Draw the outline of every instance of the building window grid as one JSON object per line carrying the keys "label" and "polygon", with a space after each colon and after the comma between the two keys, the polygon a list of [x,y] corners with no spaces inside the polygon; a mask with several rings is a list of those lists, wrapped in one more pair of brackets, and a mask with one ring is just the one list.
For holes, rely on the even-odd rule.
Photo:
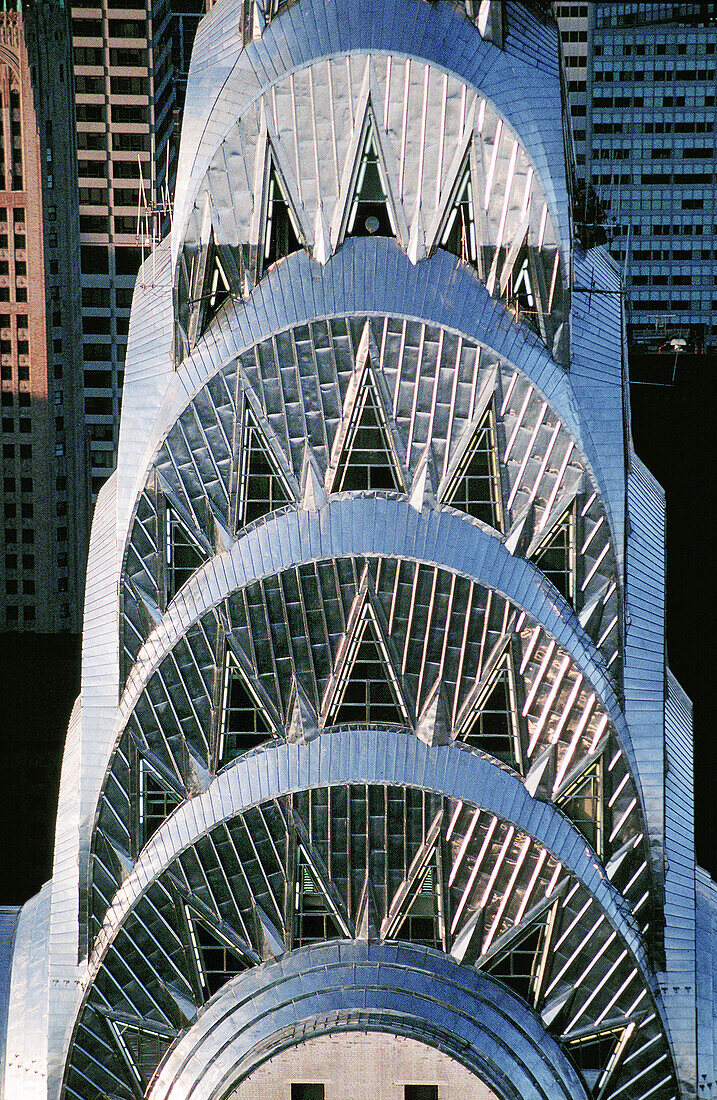
{"label": "building window grid", "polygon": [[[169,116],[156,103],[161,91],[160,86],[169,87],[171,75],[165,61],[172,51],[168,40],[161,56],[157,56],[153,43],[161,37],[163,26],[147,15],[138,0],[129,0],[124,6],[138,10],[131,20],[112,19],[114,5],[110,5],[109,21],[93,16],[87,20],[76,18],[73,22],[74,44],[79,47],[100,46],[102,54],[101,76],[91,72],[76,71],[77,119],[97,129],[103,140],[103,161],[111,167],[120,159],[131,157],[136,177],[136,150],[139,145],[148,156],[148,132],[151,126],[158,137],[157,160],[162,162],[160,138]],[[109,245],[110,215],[114,213],[116,198],[107,191],[105,176],[102,187],[82,187],[80,200],[95,206],[95,210],[81,210],[83,221],[81,231],[84,242],[91,231],[89,240],[105,248]],[[98,95],[107,96],[115,83],[115,89],[132,92],[133,80],[140,95],[126,99],[113,97],[115,108],[136,110],[141,105],[145,116],[127,125],[106,127],[105,105],[95,102]],[[112,225],[116,238],[128,244],[136,239],[137,194],[133,192],[130,206]],[[93,467],[92,490],[96,494],[114,464],[112,460],[95,463],[97,452],[92,450]],[[111,337],[114,357],[121,368],[124,358],[123,332],[119,323],[113,323]],[[155,109],[153,118],[148,115],[148,92],[153,75],[155,82]],[[112,408],[100,414],[104,422],[117,420],[117,404],[112,400]],[[107,270],[105,282],[112,284],[123,281],[124,276]],[[115,138],[114,145],[127,146],[126,152],[109,149],[112,134]],[[121,388],[121,372],[112,388],[118,393]],[[157,33],[148,48],[148,32],[150,28]],[[116,52],[137,49],[142,48],[142,55]],[[171,17],[167,8],[163,18],[165,22]],[[90,225],[89,216],[98,219]]]}
{"label": "building window grid", "polygon": [[185,913],[193,952],[201,984],[207,996],[213,996],[230,978],[246,969],[249,964],[247,960],[240,958],[239,954],[220,939],[201,919],[197,917],[185,905]]}
{"label": "building window grid", "polygon": [[362,619],[352,638],[329,716],[329,724],[375,724],[404,725],[408,723],[408,717],[402,704],[395,673],[384,647],[371,608],[367,605],[363,612]]}
{"label": "building window grid", "polygon": [[[650,235],[649,220],[658,211],[668,211],[675,202],[690,211],[704,208],[705,198],[693,184],[704,175],[714,187],[714,164],[711,149],[706,157],[692,157],[687,150],[699,148],[701,135],[713,132],[714,95],[710,89],[713,82],[715,42],[705,32],[706,21],[700,18],[690,26],[666,23],[660,34],[659,24],[623,30],[616,25],[601,27],[594,48],[595,67],[616,67],[618,55],[640,59],[625,71],[628,80],[644,77],[639,85],[645,107],[635,114],[601,110],[594,111],[594,130],[602,127],[613,136],[617,128],[634,137],[636,178],[644,186],[621,186],[615,194],[615,177],[605,178],[598,186],[613,188],[612,207],[640,212],[641,220],[649,219],[642,237]],[[714,331],[714,306],[699,274],[691,279],[692,293],[658,297],[635,290],[632,297],[634,330],[649,334],[649,313],[678,311],[678,325],[697,325],[697,340],[711,341]],[[666,177],[669,187],[653,173],[640,173],[640,162],[650,158],[653,135],[662,135],[670,147]],[[695,247],[686,251],[693,258],[713,261],[712,249],[695,240]],[[703,237],[703,224],[685,225],[681,236]],[[622,248],[615,237],[612,252],[620,261],[625,261],[624,234]],[[651,259],[677,259],[664,249],[651,249]],[[657,120],[644,121],[650,108],[657,113]],[[630,259],[633,273],[636,254],[632,250]],[[692,184],[687,192],[679,193],[688,182]],[[652,81],[657,96],[649,96]],[[653,278],[653,286],[667,285]],[[709,17],[714,25],[714,9]],[[606,17],[602,4],[600,15]]]}
{"label": "building window grid", "polygon": [[605,828],[604,769],[602,756],[570,785],[568,789],[556,799],[556,803],[577,827],[600,857],[604,854]]}
{"label": "building window grid", "polygon": [[373,121],[369,119],[362,152],[346,229],[346,236],[396,236],[396,229],[393,212],[388,199],[388,189],[375,135]]}
{"label": "building window grid", "polygon": [[359,392],[351,417],[334,481],[334,492],[384,489],[404,491],[386,417],[377,387],[370,370],[366,369],[360,385]]}
{"label": "building window grid", "polygon": [[600,1074],[600,1080],[596,1081],[597,1087],[605,1080],[609,1078],[618,1047],[625,1031],[624,1026],[585,1036],[571,1042],[567,1045],[567,1049],[572,1059],[582,1074],[596,1077]]}
{"label": "building window grid", "polygon": [[435,855],[426,870],[421,885],[413,897],[411,903],[399,930],[400,937],[414,943],[440,950],[443,946],[440,929],[441,899],[437,865]]}
{"label": "building window grid", "polygon": [[495,443],[495,426],[493,413],[490,408],[478,428],[461,461],[445,496],[445,502],[486,523],[497,530],[501,530],[502,520],[502,503],[498,462]]}
{"label": "building window grid", "polygon": [[202,326],[202,332],[221,307],[231,295],[231,287],[217,250],[212,242],[209,248],[209,259],[207,265],[207,275],[201,297],[200,305],[203,309]]}
{"label": "building window grid", "polygon": [[[142,1087],[146,1087],[149,1083],[155,1066],[164,1054],[168,1045],[168,1040],[156,1033],[126,1024],[122,1029],[122,1040],[131,1062],[137,1069]],[[118,1034],[119,1028],[114,1033]]]}
{"label": "building window grid", "polygon": [[459,738],[504,762],[520,768],[522,755],[518,724],[515,685],[511,658],[507,653],[501,660],[477,703],[464,723]]}
{"label": "building window grid", "polygon": [[526,1001],[531,1002],[540,969],[542,955],[547,935],[547,917],[530,926],[512,942],[509,950],[499,954],[495,960],[485,966],[486,971],[504,981]]}
{"label": "building window grid", "polygon": [[281,183],[273,159],[269,175],[266,205],[266,219],[264,237],[264,267],[268,268],[278,260],[296,251],[301,247],[299,234],[294,215]]}
{"label": "building window grid", "polygon": [[465,262],[477,266],[477,246],[475,220],[470,166],[466,164],[457,192],[454,204],[441,237],[441,247],[456,255]]}
{"label": "building window grid", "polygon": [[294,927],[294,947],[315,943],[335,938],[338,933],[336,922],[323,892],[318,885],[309,867],[301,846],[297,850],[297,862],[295,886]]}
{"label": "building window grid", "polygon": [[140,788],[139,811],[140,841],[141,845],[145,844],[157,830],[163,822],[180,803],[179,797],[161,780],[145,760],[140,760],[139,767],[139,781]]}
{"label": "building window grid", "polygon": [[241,674],[234,654],[228,650],[225,660],[222,690],[222,701],[218,753],[218,766],[222,767],[232,760],[271,738],[272,734],[272,727],[259,702],[253,697],[247,684]]}
{"label": "building window grid", "polygon": [[576,516],[574,507],[571,507],[562,519],[558,522],[548,538],[533,556],[533,562],[555,586],[568,602],[574,605],[576,596],[577,562]]}
{"label": "building window grid", "polygon": [[242,436],[241,470],[239,484],[238,526],[244,526],[276,509],[283,507],[291,498],[283,479],[272,457],[271,452],[255,419],[248,406],[246,404]]}
{"label": "building window grid", "polygon": [[205,560],[207,556],[200,544],[178,517],[170,506],[167,506],[165,516],[165,544],[166,590],[167,600],[171,600]]}

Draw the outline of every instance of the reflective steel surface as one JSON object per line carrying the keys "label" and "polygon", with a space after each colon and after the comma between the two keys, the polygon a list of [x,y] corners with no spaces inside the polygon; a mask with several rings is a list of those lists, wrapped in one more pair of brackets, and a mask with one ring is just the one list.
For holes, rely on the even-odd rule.
{"label": "reflective steel surface", "polygon": [[19,916],[11,972],[4,1084],[6,1097],[225,1098],[271,1056],[317,1036],[352,1032],[403,1034],[455,1059],[500,1097],[640,1100],[715,1095],[713,980],[715,886],[693,865],[690,707],[664,664],[664,508],[659,488],[631,451],[619,273],[599,249],[584,254],[572,240],[557,32],[545,4],[411,1],[220,0],[201,24],[189,78],[172,237],[142,267],[130,325],[119,468],[98,499],[88,573],[81,696],[70,726],[62,778],[53,881]]}

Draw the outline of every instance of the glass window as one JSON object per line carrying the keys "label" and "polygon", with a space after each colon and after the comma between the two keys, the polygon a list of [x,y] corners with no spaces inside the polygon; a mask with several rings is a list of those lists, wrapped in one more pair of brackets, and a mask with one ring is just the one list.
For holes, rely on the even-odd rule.
{"label": "glass window", "polygon": [[290,498],[283,479],[277,469],[269,448],[255,419],[247,405],[245,409],[241,451],[242,463],[240,478],[237,527],[245,526],[256,519],[288,503]]}
{"label": "glass window", "polygon": [[512,667],[509,655],[505,654],[500,663],[480,701],[473,712],[475,716],[470,721],[461,739],[502,761],[514,767],[519,766],[519,740],[517,730],[517,712]]}
{"label": "glass window", "polygon": [[291,1100],[324,1100],[324,1085],[321,1083],[291,1083]]}
{"label": "glass window", "polygon": [[371,371],[367,369],[364,373],[349,424],[332,491],[390,489],[403,490],[399,468],[394,452],[382,403]]}
{"label": "glass window", "polygon": [[437,949],[442,947],[439,925],[439,912],[440,898],[439,894],[437,866],[434,858],[427,870],[424,878],[410,905],[408,911],[397,932],[398,937],[419,944]]}
{"label": "glass window", "polygon": [[477,248],[472,186],[469,167],[466,167],[462,180],[459,186],[455,203],[448,218],[441,240],[441,246],[466,262],[477,264]]}
{"label": "glass window", "polygon": [[220,988],[234,975],[243,971],[250,965],[248,959],[241,956],[239,952],[233,949],[212,930],[207,923],[199,918],[187,906],[185,910],[192,944],[200,976],[200,981],[208,996],[212,996]]}
{"label": "glass window", "polygon": [[222,714],[219,745],[219,767],[267,740],[272,734],[271,728],[258,704],[251,694],[240,672],[233,653],[227,652],[223,683]]}
{"label": "glass window", "polygon": [[372,122],[369,123],[346,231],[346,236],[395,236],[395,227],[387,196],[388,194]]}
{"label": "glass window", "polygon": [[311,869],[303,849],[299,847],[298,851],[295,889],[294,946],[320,942],[336,937],[340,933],[327,900]]}
{"label": "glass window", "polygon": [[292,212],[279,179],[275,166],[272,161],[270,172],[268,191],[264,255],[265,267],[269,266],[279,259],[300,249],[299,239]]}
{"label": "glass window", "polygon": [[489,408],[477,429],[459,465],[445,498],[446,503],[457,508],[497,529],[501,528],[501,501],[492,412]]}
{"label": "glass window", "polygon": [[574,823],[597,853],[601,854],[604,828],[603,783],[603,775],[602,760],[600,759],[581,776],[556,800],[556,804]]}
{"label": "glass window", "polygon": [[141,843],[144,844],[155,833],[162,823],[179,804],[180,800],[176,793],[171,790],[146,763],[143,759],[140,763],[140,811]]}
{"label": "glass window", "polygon": [[354,634],[344,667],[338,705],[334,704],[330,718],[331,724],[357,724],[372,723],[405,725],[407,719],[399,699],[394,676],[373,620],[373,615],[368,606],[364,609],[363,620]]}
{"label": "glass window", "polygon": [[524,999],[530,1002],[540,964],[541,951],[546,933],[546,917],[531,925],[512,942],[508,950],[502,952],[485,966],[486,971],[503,981]]}
{"label": "glass window", "polygon": [[166,579],[167,599],[171,600],[197,569],[206,560],[207,555],[195,538],[187,529],[171,508],[167,507],[166,516]]}
{"label": "glass window", "polygon": [[533,557],[534,564],[545,574],[567,601],[574,605],[575,598],[576,576],[575,512],[572,506],[558,523],[547,539]]}

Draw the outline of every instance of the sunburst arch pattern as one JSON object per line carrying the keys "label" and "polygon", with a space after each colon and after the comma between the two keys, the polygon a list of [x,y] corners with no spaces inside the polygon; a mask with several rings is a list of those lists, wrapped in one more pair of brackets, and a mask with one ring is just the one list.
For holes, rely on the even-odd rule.
{"label": "sunburst arch pattern", "polygon": [[[520,994],[579,1068],[587,1087],[605,1098],[644,1078],[646,1090],[669,1091],[669,1057],[644,947],[660,935],[649,832],[636,758],[623,708],[625,644],[618,494],[582,424],[563,366],[569,312],[559,191],[495,99],[425,58],[324,49],[287,74],[277,72],[216,143],[175,231],[178,371],[148,445],[123,552],[121,638],[122,694],[90,845],[87,929],[92,979],[65,1078],[69,1096],[85,1075],[119,1095],[124,1063],[146,1089],[153,1062],[222,984],[267,960],[324,939],[410,940],[496,976]],[[262,766],[285,753],[317,754],[348,743],[358,771],[342,784],[293,791],[226,820],[135,896],[132,882],[186,812],[243,775],[242,760]],[[388,783],[390,743],[422,754],[448,752],[466,769],[471,760],[572,830],[604,873],[622,917],[617,926],[551,845],[534,837],[520,814],[489,813],[485,801],[440,796],[427,784]],[[283,293],[289,278],[297,316],[241,336],[254,295]],[[346,282],[350,267],[387,262],[406,273],[403,296],[380,278],[364,285],[365,313]],[[152,979],[142,965],[157,919],[176,943]],[[386,783],[366,783],[360,728],[382,745]],[[144,974],[145,993],[121,1006],[110,990],[123,984],[118,967]],[[319,87],[330,88],[332,155],[321,155]],[[304,268],[333,296],[320,310],[302,287]],[[262,32],[265,46],[300,5],[288,5]],[[445,316],[459,275],[466,295],[462,316]],[[156,1023],[151,1043],[135,1024],[144,1015]],[[165,951],[158,926],[150,941]]]}
{"label": "sunburst arch pattern", "polygon": [[[689,707],[665,666],[662,497],[630,448],[620,278],[600,249],[586,255],[572,242],[557,31],[543,2],[384,0],[370,25],[364,0],[219,0],[200,27],[189,82],[172,235],[147,263],[132,306],[118,470],[99,496],[88,569],[81,694],[70,725],[62,777],[53,882],[22,911],[14,942],[3,1089],[9,1100],[169,1100],[242,1100],[271,1065],[288,1051],[299,1066],[311,1040],[327,1037],[351,1074],[352,1033],[407,1039],[479,1080],[482,1094],[504,1100],[677,1100],[711,1094],[712,1017],[705,1011],[717,907],[712,886],[695,872],[690,830]],[[29,1020],[32,1004],[48,1006],[39,1024]]]}

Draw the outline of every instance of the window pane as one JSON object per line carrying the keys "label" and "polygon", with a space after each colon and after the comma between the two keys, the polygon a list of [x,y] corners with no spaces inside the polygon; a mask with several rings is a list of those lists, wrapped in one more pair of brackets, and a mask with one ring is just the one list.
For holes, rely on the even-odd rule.
{"label": "window pane", "polygon": [[405,1085],[404,1092],[404,1100],[438,1100],[438,1086],[426,1084],[414,1084],[412,1085]]}
{"label": "window pane", "polygon": [[291,1088],[291,1100],[324,1100],[324,1085],[319,1083],[292,1083]]}

